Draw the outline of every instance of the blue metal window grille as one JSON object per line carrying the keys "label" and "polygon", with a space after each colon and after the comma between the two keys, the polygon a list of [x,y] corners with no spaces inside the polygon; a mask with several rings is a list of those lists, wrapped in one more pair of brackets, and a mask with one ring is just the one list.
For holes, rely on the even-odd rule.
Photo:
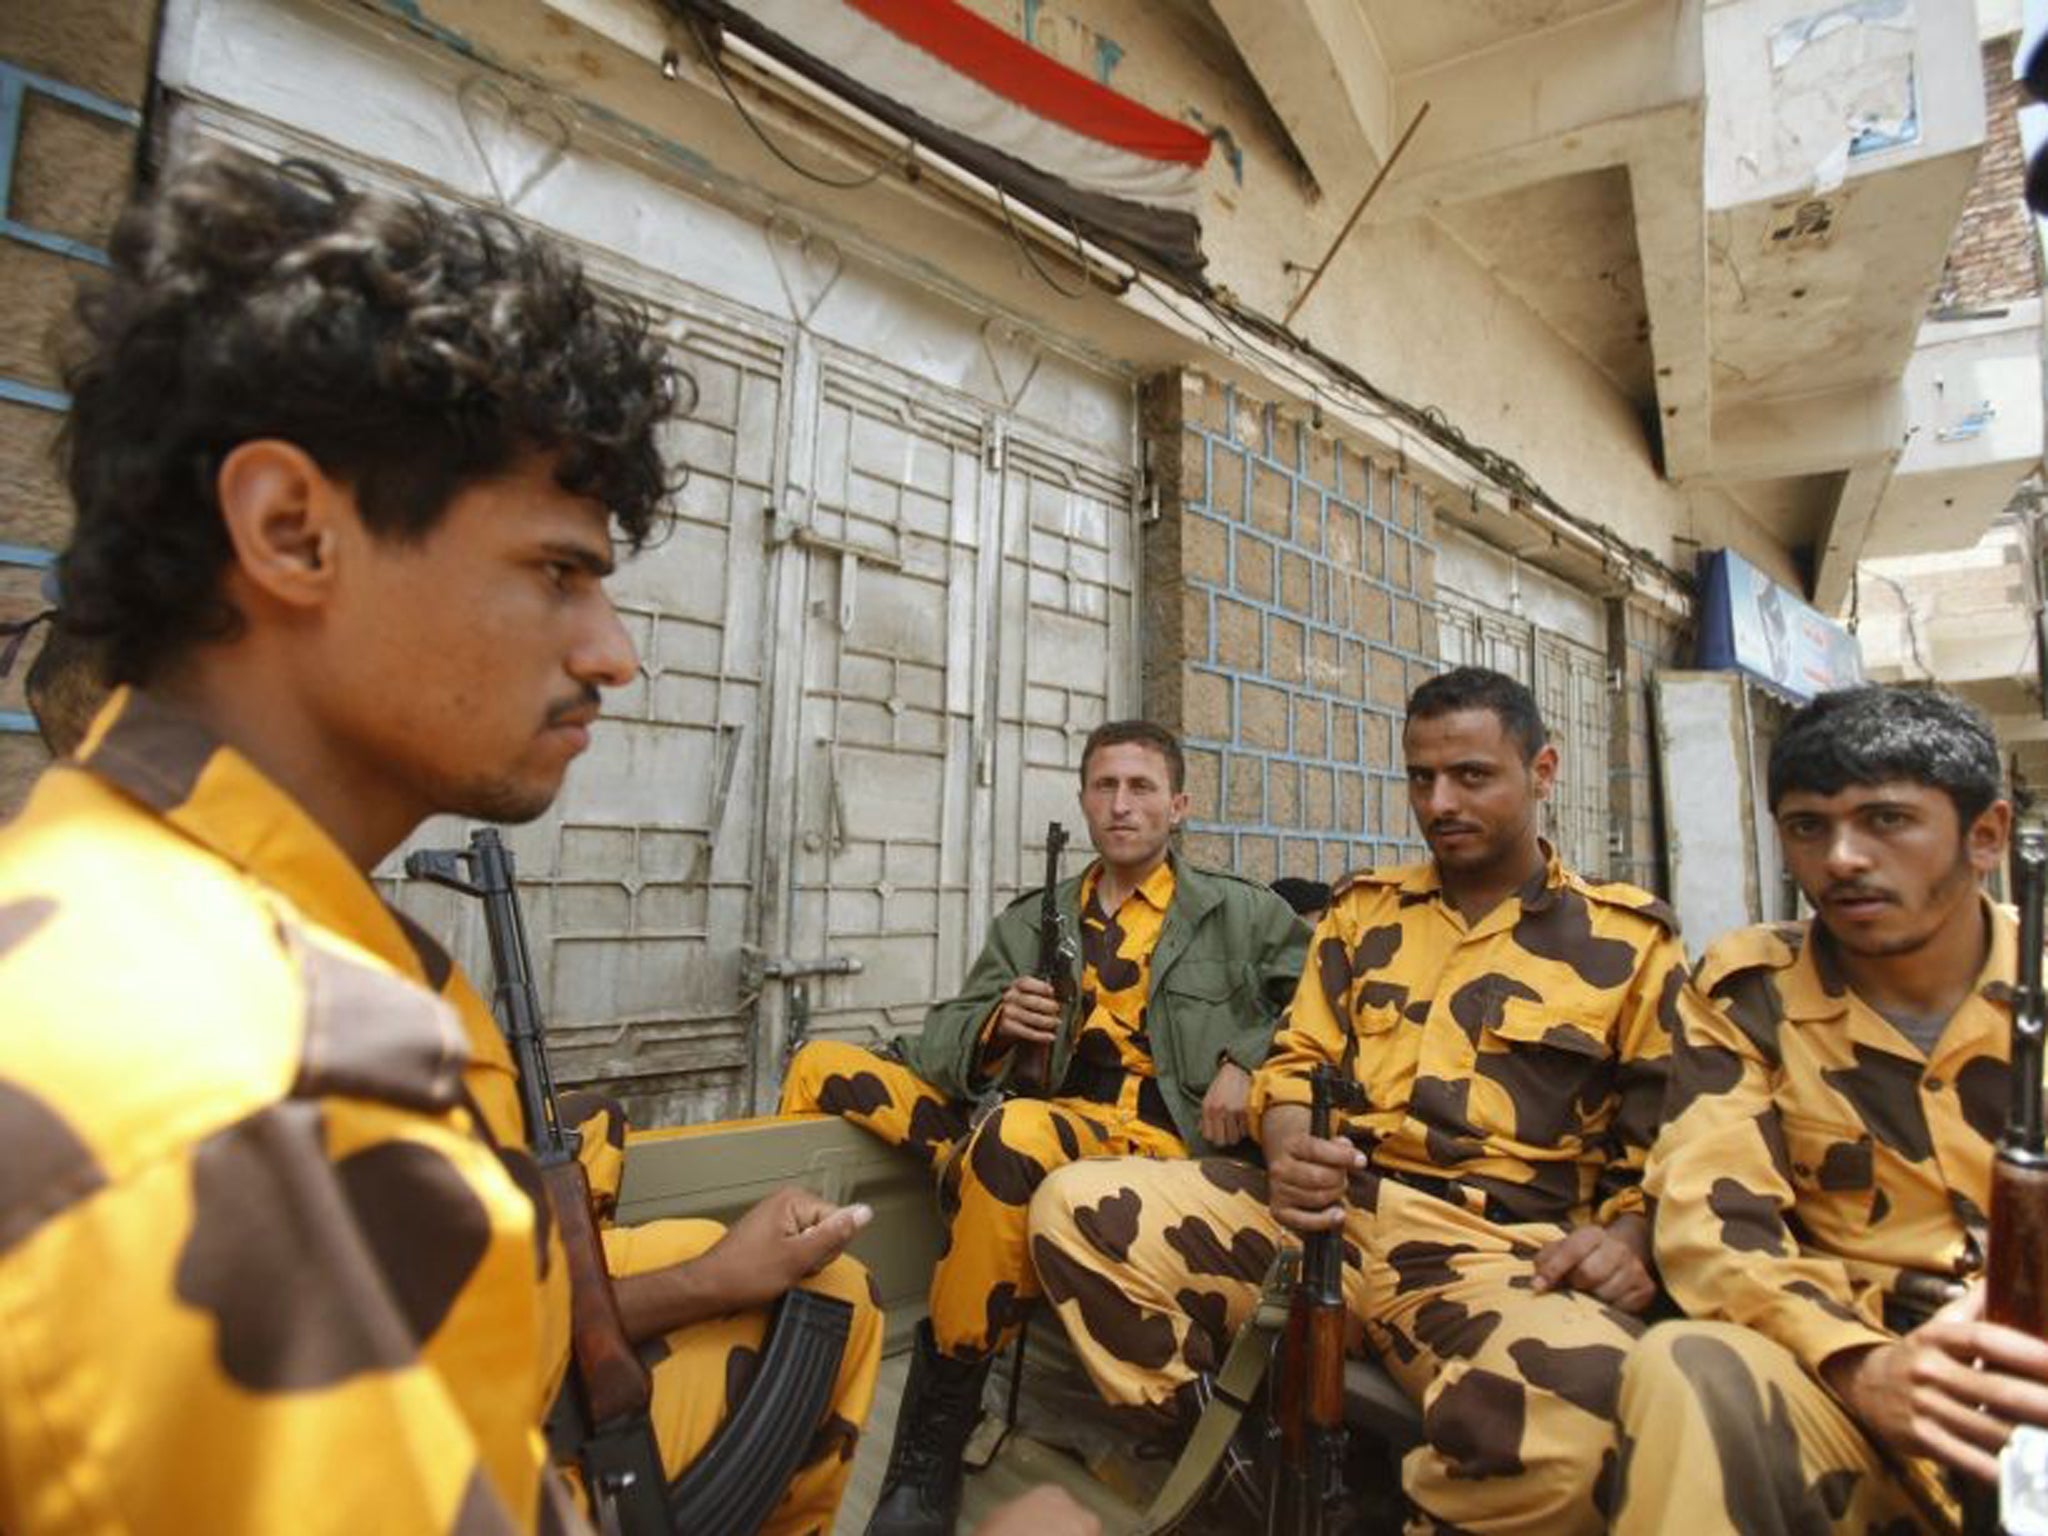
{"label": "blue metal window grille", "polygon": [[[12,207],[13,178],[19,156],[25,104],[31,92],[58,101],[84,113],[133,128],[141,127],[140,112],[103,96],[27,70],[0,59],[0,236],[67,258],[105,266],[109,259],[102,249],[14,218]],[[0,400],[59,413],[69,408],[69,397],[59,391],[0,375]],[[47,568],[55,564],[56,555],[50,550],[0,542],[0,566]],[[35,721],[25,710],[0,710],[0,733],[35,733]]]}

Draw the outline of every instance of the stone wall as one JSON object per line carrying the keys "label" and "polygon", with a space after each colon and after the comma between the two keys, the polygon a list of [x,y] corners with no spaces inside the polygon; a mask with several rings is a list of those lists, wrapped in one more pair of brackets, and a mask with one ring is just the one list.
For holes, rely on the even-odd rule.
{"label": "stone wall", "polygon": [[1431,512],[1424,497],[1391,462],[1302,418],[1192,371],[1171,371],[1148,380],[1144,396],[1145,451],[1158,496],[1157,514],[1144,528],[1143,688],[1146,713],[1182,734],[1188,751],[1191,806],[1186,846],[1194,858],[1265,880],[1284,874],[1332,879],[1353,866],[1419,857],[1423,851],[1407,810],[1398,732],[1408,693],[1438,667]]}
{"label": "stone wall", "polygon": [[[0,77],[21,102],[17,133],[0,150],[12,175],[0,235],[0,507],[0,620],[19,619],[42,609],[42,569],[67,536],[72,512],[51,457],[64,403],[57,361],[63,324],[78,282],[98,269],[109,228],[132,183],[141,113],[148,90],[157,5],[133,0],[76,0],[65,5],[28,3],[0,6]],[[0,819],[16,810],[47,757],[24,716],[21,679],[44,632],[37,630],[0,686]]]}
{"label": "stone wall", "polygon": [[2004,37],[1983,44],[1983,62],[1986,116],[1985,144],[1972,187],[1953,236],[1937,304],[1965,309],[2038,295],[2042,287],[2040,248],[2024,203],[2026,163],[2016,114],[2026,95],[2013,76],[2015,37]]}

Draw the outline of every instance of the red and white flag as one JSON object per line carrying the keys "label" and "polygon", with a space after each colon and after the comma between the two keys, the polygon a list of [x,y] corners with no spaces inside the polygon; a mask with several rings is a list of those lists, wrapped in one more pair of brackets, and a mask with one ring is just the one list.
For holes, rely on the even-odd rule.
{"label": "red and white flag", "polygon": [[730,28],[771,33],[780,53],[801,55],[822,78],[871,107],[876,98],[955,139],[967,141],[1034,173],[1025,180],[996,176],[1029,201],[1052,204],[1090,230],[1145,249],[1174,267],[1199,269],[1198,176],[1212,148],[1207,134],[1139,103],[1066,66],[954,0],[679,0]]}

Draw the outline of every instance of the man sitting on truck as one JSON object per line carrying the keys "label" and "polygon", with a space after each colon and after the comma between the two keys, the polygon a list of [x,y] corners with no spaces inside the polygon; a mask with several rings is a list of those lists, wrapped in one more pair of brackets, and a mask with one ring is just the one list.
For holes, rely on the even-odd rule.
{"label": "man sitting on truck", "polygon": [[[781,1101],[785,1113],[827,1110],[918,1154],[939,1174],[949,1233],[934,1275],[871,1536],[947,1536],[959,1515],[963,1454],[992,1357],[1014,1334],[1038,1290],[1026,1250],[1026,1206],[1047,1171],[1079,1158],[1121,1153],[1160,1159],[1227,1150],[1246,1136],[1246,1091],[1271,1045],[1273,1024],[1301,969],[1307,930],[1265,885],[1196,867],[1172,852],[1171,840],[1187,810],[1182,752],[1171,732],[1144,720],[1098,726],[1082,748],[1080,803],[1098,858],[1052,892],[1068,933],[1079,933],[1079,955],[1062,990],[1041,974],[1040,891],[1026,892],[1000,914],[959,995],[934,1007],[899,1061],[842,1042],[812,1041],[794,1057]],[[1013,1096],[971,1125],[966,1101],[1004,1088],[1022,1052],[1044,1052],[1050,1063],[1036,1097]]]}
{"label": "man sitting on truck", "polygon": [[[669,361],[643,319],[605,300],[570,259],[512,224],[351,190],[326,168],[208,150],[169,171],[113,232],[111,270],[83,305],[65,455],[78,520],[61,568],[65,617],[118,690],[0,838],[0,1531],[577,1531],[542,1428],[569,1361],[570,1309],[563,1248],[527,1152],[512,1063],[488,1008],[437,944],[380,900],[366,873],[436,812],[516,823],[543,812],[596,722],[601,690],[634,676],[634,649],[604,588],[615,530],[630,545],[651,531],[671,485],[656,436],[677,401]],[[736,1356],[760,1343],[767,1302],[799,1283],[845,1298],[856,1311],[819,1443],[770,1521],[776,1531],[829,1526],[878,1368],[881,1325],[860,1266],[839,1256],[862,1217],[791,1189],[723,1231],[703,1222],[628,1234],[635,1272],[617,1287],[629,1334],[657,1351],[653,1413],[667,1471],[692,1460],[727,1414]]]}
{"label": "man sitting on truck", "polygon": [[[1569,1536],[1603,1529],[1616,1439],[1611,1411],[1623,1361],[1655,1292],[1640,1177],[1661,1105],[1674,1000],[1686,979],[1669,909],[1634,886],[1590,882],[1567,869],[1536,830],[1559,763],[1529,690],[1500,673],[1462,667],[1424,683],[1410,699],[1403,739],[1411,807],[1433,856],[1429,863],[1371,870],[1339,883],[1271,1056],[1256,1074],[1250,1107],[1268,1171],[1228,1162],[1089,1161],[1060,1169],[1041,1184],[1031,1210],[1032,1252],[1040,1283],[1104,1398],[1168,1428],[1188,1425],[1287,1233],[1343,1229],[1345,1297],[1373,1352],[1422,1412],[1424,1442],[1406,1456],[1402,1479],[1418,1528]],[[1320,1064],[1348,1073],[1364,1088],[1364,1106],[1328,1139],[1310,1136],[1309,1073]]]}
{"label": "man sitting on truck", "polygon": [[1631,1533],[1956,1531],[1958,1486],[1989,1487],[1998,1451],[2016,1424],[2048,1425],[2048,1342],[1984,1320],[1981,1276],[1994,1144],[2006,1117],[2018,947],[2016,918],[1984,896],[1981,879],[1998,866],[2011,822],[1992,728],[1972,705],[1935,689],[1866,687],[1823,695],[1792,716],[1771,750],[1767,791],[1787,867],[1816,912],[1812,921],[1750,926],[1707,949],[1682,1009],[1664,1128],[1645,1179],[1656,1206],[1655,1249],[1668,1290],[1694,1320],[1653,1328],[1627,1366],[1619,1402],[1626,1450],[1616,1531]]}

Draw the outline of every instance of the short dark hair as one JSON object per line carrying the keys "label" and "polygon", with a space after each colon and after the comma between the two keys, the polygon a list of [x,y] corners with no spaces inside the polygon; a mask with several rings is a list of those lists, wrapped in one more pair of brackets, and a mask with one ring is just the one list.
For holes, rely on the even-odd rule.
{"label": "short dark hair", "polygon": [[526,451],[553,453],[562,488],[605,504],[632,548],[641,547],[673,485],[654,438],[686,387],[641,313],[599,294],[568,255],[503,218],[351,190],[332,169],[304,160],[272,166],[228,149],[204,149],[179,164],[120,218],[110,242],[111,274],[78,300],[79,348],[65,372],[72,403],[60,450],[78,518],[61,570],[67,623],[104,644],[111,681],[142,681],[196,641],[232,637],[241,622],[220,586],[232,552],[215,494],[220,462],[240,443],[269,436],[293,443],[354,492],[365,525],[380,538],[423,539],[466,486],[505,471]]}
{"label": "short dark hair", "polygon": [[1123,744],[1137,744],[1149,747],[1161,754],[1168,765],[1170,788],[1175,794],[1184,790],[1186,769],[1182,748],[1172,732],[1148,720],[1133,719],[1106,722],[1092,730],[1084,743],[1079,770],[1082,787],[1086,788],[1088,763],[1096,751],[1105,747]]}
{"label": "short dark hair", "polygon": [[1283,876],[1271,882],[1270,888],[1298,915],[1324,911],[1329,907],[1332,897],[1331,885],[1326,882],[1303,877]]}
{"label": "short dark hair", "polygon": [[1868,685],[1821,694],[1792,715],[1771,749],[1768,771],[1768,804],[1774,815],[1785,794],[1798,791],[1831,797],[1846,787],[1908,781],[1943,790],[1955,805],[1961,827],[1967,827],[2000,796],[2001,772],[1997,740],[1988,719],[1974,705],[1942,689],[1921,685],[1886,686]]}
{"label": "short dark hair", "polygon": [[1487,668],[1461,666],[1437,675],[1419,686],[1408,701],[1407,720],[1429,719],[1467,710],[1490,710],[1499,719],[1503,733],[1518,742],[1525,762],[1531,761],[1548,742],[1548,732],[1533,694],[1524,684],[1509,675]]}

